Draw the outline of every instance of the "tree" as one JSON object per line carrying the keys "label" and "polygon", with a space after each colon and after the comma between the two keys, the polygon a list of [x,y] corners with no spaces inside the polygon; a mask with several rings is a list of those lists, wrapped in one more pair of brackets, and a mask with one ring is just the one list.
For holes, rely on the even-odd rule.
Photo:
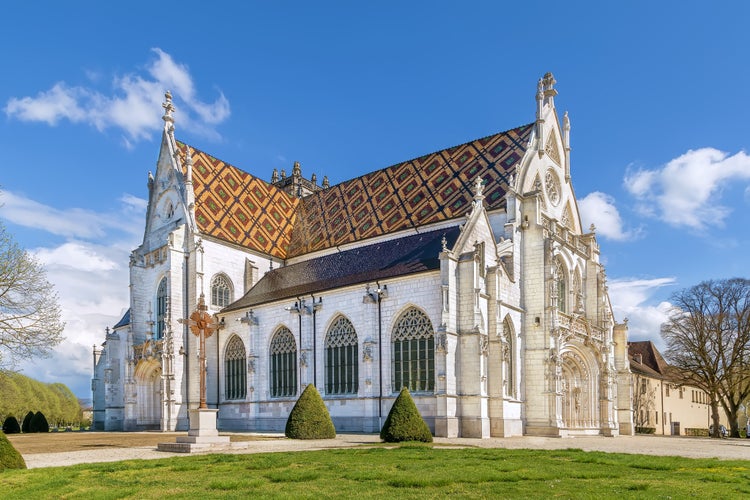
{"label": "tree", "polygon": [[292,439],[332,439],[336,437],[336,433],[335,428],[328,411],[319,393],[313,384],[308,384],[295,404],[288,418],[285,431],[285,435]]}
{"label": "tree", "polygon": [[423,419],[407,388],[404,387],[395,401],[380,432],[380,438],[386,442],[420,441],[428,443],[433,441],[433,437],[429,428]]}
{"label": "tree", "polygon": [[6,436],[2,433],[0,433],[0,472],[6,469],[26,469],[27,467],[23,458],[19,452],[15,449]]}
{"label": "tree", "polygon": [[21,429],[17,419],[13,415],[6,417],[2,427],[2,431],[6,434],[16,434],[21,432]]}
{"label": "tree", "polygon": [[18,245],[2,224],[0,224],[0,366],[13,364],[14,360],[48,355],[51,349],[62,341],[64,325],[61,321],[61,311],[56,294],[47,279],[45,270],[40,263]]}
{"label": "tree", "polygon": [[655,427],[651,427],[650,416],[656,409],[656,387],[652,388],[648,377],[636,373],[633,376],[634,383],[633,390],[633,412],[635,428],[637,433],[651,433],[655,432]]}
{"label": "tree", "polygon": [[719,404],[723,407],[729,419],[731,437],[739,437],[738,414],[742,402],[750,396],[750,280],[734,278],[733,279],[705,281],[693,287],[676,292],[671,299],[673,307],[666,322],[662,325],[661,334],[667,346],[665,354],[670,363],[677,368],[683,383],[693,385],[703,390],[709,395],[714,433],[712,437],[719,437]]}
{"label": "tree", "polygon": [[28,433],[32,432],[31,429],[31,422],[34,416],[34,412],[33,411],[29,411],[24,418],[22,424],[22,432],[24,433]]}
{"label": "tree", "polygon": [[35,433],[49,433],[49,425],[45,416],[41,411],[37,411],[31,420],[30,425],[30,432]]}

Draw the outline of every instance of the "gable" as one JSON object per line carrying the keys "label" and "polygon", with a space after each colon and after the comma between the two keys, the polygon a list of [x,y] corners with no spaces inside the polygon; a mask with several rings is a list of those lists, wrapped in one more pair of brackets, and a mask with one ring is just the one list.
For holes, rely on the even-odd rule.
{"label": "gable", "polygon": [[[200,232],[277,258],[284,259],[289,247],[290,238],[295,219],[295,210],[300,200],[292,197],[268,183],[212,156],[195,148],[190,147],[193,163],[193,186],[195,197],[195,221]],[[183,143],[178,144],[183,155],[187,146]]]}

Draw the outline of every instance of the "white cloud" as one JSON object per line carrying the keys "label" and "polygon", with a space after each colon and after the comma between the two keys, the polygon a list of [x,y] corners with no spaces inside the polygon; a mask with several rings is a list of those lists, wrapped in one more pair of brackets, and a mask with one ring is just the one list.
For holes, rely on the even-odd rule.
{"label": "white cloud", "polygon": [[672,160],[659,169],[652,170],[644,169],[628,172],[625,178],[625,187],[639,201],[638,208],[641,213],[648,216],[655,216],[673,226],[684,226],[696,230],[702,230],[712,225],[720,225],[732,210],[720,204],[721,191],[733,182],[750,180],[750,157],[743,150],[732,156],[710,147],[696,150],[692,150]]}
{"label": "white cloud", "polygon": [[602,192],[594,192],[577,201],[582,221],[583,227],[588,228],[593,223],[596,228],[597,234],[609,239],[621,241],[637,236],[637,231],[631,231],[625,230],[622,219],[616,206],[614,198]]}
{"label": "white cloud", "polygon": [[139,244],[147,201],[128,194],[123,195],[120,200],[121,204],[116,211],[99,214],[76,208],[62,210],[53,208],[16,194],[4,191],[0,200],[6,203],[0,209],[0,214],[13,223],[42,230],[65,237],[65,241],[57,245],[28,249],[45,266],[48,280],[55,286],[65,326],[63,343],[56,347],[50,359],[36,359],[21,363],[20,368],[28,375],[43,381],[60,381],[66,384],[79,396],[88,397],[92,368],[92,346],[102,344],[105,328],[113,326],[129,306],[129,253]]}
{"label": "white cloud", "polygon": [[[181,112],[175,116],[178,126],[202,135],[217,138],[218,134],[213,127],[227,119],[230,114],[229,102],[222,93],[211,103],[198,99],[192,76],[187,66],[174,61],[170,55],[158,48],[153,48],[157,58],[146,68],[148,75],[130,74],[114,76],[110,93],[105,93],[93,88],[78,86],[70,86],[64,82],[58,82],[50,90],[39,92],[36,97],[9,98],[4,110],[7,116],[24,121],[43,122],[53,126],[64,119],[74,123],[86,123],[102,131],[111,127],[118,128],[125,132],[124,142],[128,146],[138,140],[151,137],[153,132],[159,130],[163,124],[160,118],[163,112],[161,105],[166,90],[172,90],[175,103]],[[91,72],[86,72],[92,83],[99,80],[91,77]]]}
{"label": "white cloud", "polygon": [[627,278],[611,280],[608,284],[609,292],[615,315],[618,321],[622,321],[627,318],[628,322],[629,336],[631,340],[653,340],[657,345],[661,344],[660,330],[662,322],[666,321],[671,304],[666,301],[656,301],[653,297],[661,288],[676,285],[676,279],[672,277],[662,277],[664,278],[644,279]]}
{"label": "white cloud", "polygon": [[[110,230],[115,230],[133,235],[141,235],[143,218],[137,219],[119,216],[117,212],[111,212],[101,213],[79,208],[59,209],[37,202],[23,195],[3,190],[0,194],[0,214],[10,222],[22,226],[41,230],[56,235],[68,238],[79,238],[86,239],[101,238]],[[121,210],[128,214],[138,213],[144,214],[147,201],[125,193],[120,200],[124,205]]]}

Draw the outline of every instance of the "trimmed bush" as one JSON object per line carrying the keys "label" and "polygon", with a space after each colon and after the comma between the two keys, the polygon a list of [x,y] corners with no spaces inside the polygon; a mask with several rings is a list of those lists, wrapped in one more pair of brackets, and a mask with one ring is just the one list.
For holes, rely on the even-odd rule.
{"label": "trimmed bush", "polygon": [[34,416],[34,412],[30,411],[26,414],[26,415],[23,420],[22,427],[22,431],[23,433],[27,433],[31,432],[30,427],[31,420],[32,420]]}
{"label": "trimmed bush", "polygon": [[21,428],[17,420],[14,416],[8,416],[5,420],[2,427],[2,431],[6,434],[15,434],[21,432]]}
{"label": "trimmed bush", "polygon": [[432,435],[428,426],[421,416],[407,388],[404,387],[395,401],[380,432],[380,437],[383,441],[388,442],[418,441],[429,443],[433,441]]}
{"label": "trimmed bush", "polygon": [[336,434],[335,428],[328,411],[319,393],[313,384],[308,384],[295,404],[288,418],[286,425],[285,434],[288,438],[295,439],[331,439],[335,438]]}
{"label": "trimmed bush", "polygon": [[655,434],[656,429],[653,427],[644,427],[636,426],[635,431],[638,434]]}
{"label": "trimmed bush", "polygon": [[7,438],[4,433],[0,433],[0,472],[6,469],[25,469],[27,468],[24,460],[20,453],[16,450]]}
{"label": "trimmed bush", "polygon": [[41,411],[38,411],[33,417],[30,423],[30,432],[37,433],[49,433],[49,425],[45,417]]}

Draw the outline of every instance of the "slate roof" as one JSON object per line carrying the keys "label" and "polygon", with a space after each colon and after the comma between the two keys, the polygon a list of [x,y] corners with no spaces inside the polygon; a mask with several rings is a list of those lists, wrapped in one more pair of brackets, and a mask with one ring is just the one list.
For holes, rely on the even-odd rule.
{"label": "slate roof", "polygon": [[330,254],[276,269],[265,274],[254,287],[241,298],[223,310],[225,312],[250,307],[277,300],[306,296],[310,294],[361,283],[373,283],[378,280],[439,269],[439,254],[442,249],[442,240],[445,236],[448,246],[452,246],[458,238],[460,229],[457,225],[449,228],[413,235]]}
{"label": "slate roof", "polygon": [[130,324],[130,315],[131,311],[132,310],[128,309],[123,316],[118,322],[118,323],[114,325],[113,329],[116,329]]}
{"label": "slate roof", "polygon": [[[507,184],[524,154],[533,129],[533,123],[403,162],[327,188],[301,199],[293,197],[267,182],[195,148],[190,147],[193,163],[193,181],[196,203],[196,221],[200,232],[282,259],[286,259],[411,228],[461,217],[467,212],[473,195],[472,184],[480,175],[484,181],[485,204],[489,210],[504,207]],[[183,155],[187,146],[178,142]]]}

